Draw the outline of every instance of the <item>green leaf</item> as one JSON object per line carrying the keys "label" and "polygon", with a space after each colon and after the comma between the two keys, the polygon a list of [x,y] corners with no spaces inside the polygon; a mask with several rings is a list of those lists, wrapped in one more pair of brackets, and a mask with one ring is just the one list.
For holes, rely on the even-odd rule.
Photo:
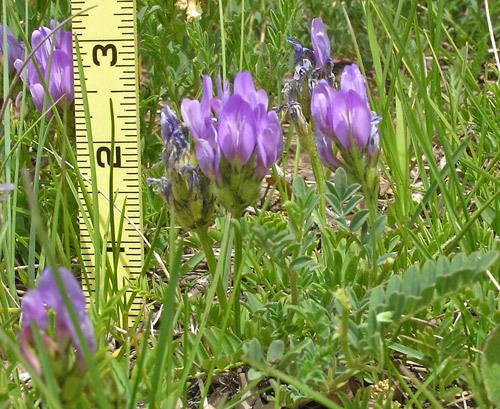
{"label": "green leaf", "polygon": [[307,256],[302,256],[297,258],[290,264],[290,268],[293,270],[299,270],[309,265],[312,261],[311,257]]}
{"label": "green leaf", "polygon": [[492,403],[496,403],[500,402],[500,353],[499,355],[500,347],[500,325],[496,327],[488,338],[485,345],[481,368],[482,374],[488,397]]}
{"label": "green leaf", "polygon": [[365,223],[367,219],[369,214],[368,210],[362,210],[358,212],[353,216],[353,217],[350,224],[350,230],[353,232],[360,230]]}
{"label": "green leaf", "polygon": [[260,342],[257,339],[253,338],[253,339],[249,341],[244,343],[243,348],[244,356],[252,360],[253,361],[260,362],[264,362],[264,358]]}
{"label": "green leaf", "polygon": [[335,188],[338,193],[339,197],[344,200],[344,195],[347,185],[347,176],[345,170],[342,168],[338,168],[335,174]]}
{"label": "green leaf", "polygon": [[274,340],[269,347],[266,360],[270,363],[273,363],[279,361],[282,357],[284,353],[285,347],[285,343],[281,340]]}

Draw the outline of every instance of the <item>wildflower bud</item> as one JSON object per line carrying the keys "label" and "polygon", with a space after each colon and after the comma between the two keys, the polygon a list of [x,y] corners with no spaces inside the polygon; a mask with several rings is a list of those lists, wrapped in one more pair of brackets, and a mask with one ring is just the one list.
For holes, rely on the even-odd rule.
{"label": "wildflower bud", "polygon": [[214,199],[211,185],[209,180],[192,161],[189,137],[187,131],[183,126],[172,109],[167,106],[161,111],[161,133],[164,144],[163,159],[167,177],[159,179],[148,179],[148,184],[158,186],[158,191],[169,206],[174,210],[178,221],[184,228],[195,229],[208,225],[213,221],[214,205]]}
{"label": "wildflower bud", "polygon": [[[56,32],[55,29],[60,25],[54,20],[52,20],[49,28],[43,26],[32,32],[31,45],[34,50],[43,40],[44,44],[37,49],[31,59],[24,68],[23,57],[16,59],[14,65],[24,83],[30,92],[36,109],[40,112],[45,111],[50,105],[46,97],[43,84],[45,83],[48,90],[53,101],[58,101],[59,106],[66,109],[74,100],[73,75],[72,38],[71,33],[59,28]],[[36,67],[38,67],[41,75],[40,76]]]}
{"label": "wildflower bud", "polygon": [[[58,287],[52,270],[48,267],[43,272],[36,289],[29,290],[24,296],[21,303],[22,321],[22,329],[18,335],[21,351],[36,373],[41,374],[42,371],[34,341],[33,329],[35,324],[51,366],[53,374],[62,387],[67,381],[68,374],[76,374],[82,380],[87,367],[83,360],[82,349],[77,333]],[[81,332],[90,352],[94,354],[96,347],[91,322],[86,310],[85,298],[78,282],[66,268],[59,268],[59,273],[69,300],[74,310]],[[76,358],[73,363],[72,350],[76,351]]]}
{"label": "wildflower bud", "polygon": [[179,172],[180,168],[190,161],[190,156],[191,156],[189,139],[185,128],[183,128],[179,120],[173,110],[167,105],[161,112],[160,116],[161,134],[164,145],[162,156],[164,165],[169,178]]}
{"label": "wildflower bud", "polygon": [[277,114],[273,111],[268,111],[268,97],[264,90],[256,90],[250,72],[240,72],[235,77],[233,94],[231,95],[227,82],[224,89],[218,83],[219,95],[217,99],[212,96],[212,80],[206,75],[203,80],[203,92],[201,100],[184,99],[181,106],[182,115],[195,139],[197,159],[201,169],[216,185],[216,197],[233,214],[239,216],[248,205],[255,201],[258,195],[261,180],[278,159],[283,147],[283,139]]}
{"label": "wildflower bud", "polygon": [[330,54],[330,41],[328,37],[323,23],[320,18],[315,18],[312,23],[311,30],[312,50],[304,47],[294,40],[290,38],[286,41],[294,47],[295,67],[293,79],[285,82],[283,93],[285,106],[289,107],[295,104],[301,104],[303,113],[307,119],[310,115],[309,110],[310,105],[311,93],[317,85],[319,80],[324,79],[332,86],[334,81],[333,68],[333,60]]}

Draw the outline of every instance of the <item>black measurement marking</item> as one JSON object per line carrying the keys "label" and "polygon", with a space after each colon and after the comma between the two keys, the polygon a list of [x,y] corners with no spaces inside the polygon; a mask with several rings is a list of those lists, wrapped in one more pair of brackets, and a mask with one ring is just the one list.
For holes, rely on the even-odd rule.
{"label": "black measurement marking", "polygon": [[[114,248],[112,247],[107,247],[106,250],[108,252],[113,252],[114,250]],[[120,253],[124,253],[125,252],[125,248],[124,247],[120,247],[119,250]]]}

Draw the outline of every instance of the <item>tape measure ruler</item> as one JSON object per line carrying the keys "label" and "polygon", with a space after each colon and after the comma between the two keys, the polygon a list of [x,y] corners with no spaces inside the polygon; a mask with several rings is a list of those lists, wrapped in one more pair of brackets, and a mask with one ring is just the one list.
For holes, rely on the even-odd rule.
{"label": "tape measure ruler", "polygon": [[[138,231],[142,231],[142,217],[139,136],[138,97],[138,67],[135,0],[72,0],[72,14],[81,13],[72,20],[75,91],[75,121],[77,160],[80,171],[86,181],[91,180],[91,160],[95,162],[97,188],[100,193],[99,201],[100,232],[107,240],[106,253],[111,267],[115,264],[114,258],[119,251],[117,263],[117,289],[122,288],[141,274],[144,258],[143,242]],[[86,225],[84,215],[79,217],[81,252],[89,280],[83,284],[87,299],[91,303],[96,289],[95,253],[103,250],[94,247],[91,233]],[[89,141],[79,68],[82,63],[92,134],[92,150]],[[140,312],[142,300],[137,296],[128,312],[129,325]],[[110,201],[114,198],[114,235],[110,234]],[[91,197],[92,184],[86,182],[87,191]],[[78,43],[81,62],[79,63],[76,49]],[[83,194],[79,192],[81,202],[85,204]],[[111,181],[114,191],[110,192]]]}

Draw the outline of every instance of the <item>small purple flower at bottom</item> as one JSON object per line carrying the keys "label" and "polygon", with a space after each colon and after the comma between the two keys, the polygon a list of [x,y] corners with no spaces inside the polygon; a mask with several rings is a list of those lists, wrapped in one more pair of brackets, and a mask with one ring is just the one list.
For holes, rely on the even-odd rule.
{"label": "small purple flower at bottom", "polygon": [[[40,332],[40,336],[50,358],[57,360],[67,359],[67,348],[71,347],[76,349],[77,355],[76,365],[82,368],[86,367],[83,361],[82,348],[77,333],[56,282],[53,271],[47,267],[41,275],[37,288],[28,291],[22,299],[21,307],[22,317],[22,328],[18,336],[22,352],[30,364],[37,373],[41,373],[41,365],[36,353],[33,332],[33,322]],[[92,325],[87,311],[85,298],[78,282],[68,270],[62,267],[58,269],[69,300],[74,308],[79,326],[89,349],[91,353],[95,353],[96,347]],[[49,315],[49,309],[55,314],[53,329],[51,326],[52,320]]]}
{"label": "small purple flower at bottom", "polygon": [[[45,82],[51,97],[54,102],[59,101],[59,105],[63,107],[67,107],[73,102],[74,96],[73,73],[72,40],[71,32],[67,32],[60,27],[54,34],[54,30],[60,25],[53,19],[50,24],[50,28],[43,26],[32,32],[31,45],[34,50],[43,40],[43,44],[34,52],[33,58],[27,64],[23,69],[24,61],[20,58],[15,61],[14,65],[30,92],[35,106],[38,111],[42,112],[50,106],[46,97],[43,83]],[[35,65],[35,61],[40,71],[40,76]]]}
{"label": "small purple flower at bottom", "polygon": [[[11,70],[14,66],[14,62],[18,59],[22,59],[24,55],[24,42],[18,41],[8,26],[4,26],[0,24],[0,61],[2,61],[4,56],[7,55],[8,61],[8,66]],[[4,30],[8,31],[7,32],[7,47],[4,51],[3,45],[4,47],[3,40]]]}

